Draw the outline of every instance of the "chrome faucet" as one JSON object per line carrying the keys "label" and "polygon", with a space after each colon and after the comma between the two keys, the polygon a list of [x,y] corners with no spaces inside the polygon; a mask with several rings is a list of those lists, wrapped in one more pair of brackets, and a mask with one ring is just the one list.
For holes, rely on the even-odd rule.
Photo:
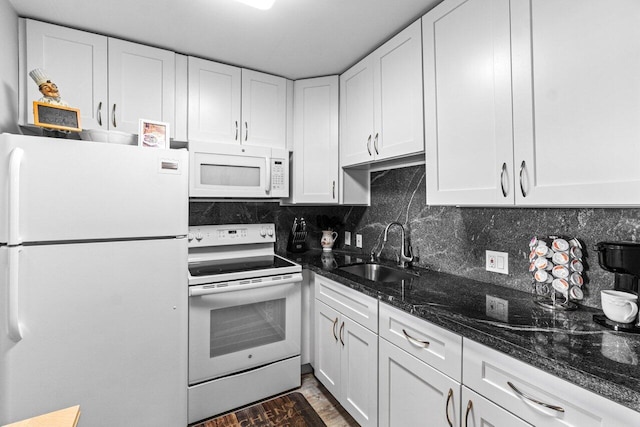
{"label": "chrome faucet", "polygon": [[411,245],[408,246],[408,257],[405,253],[405,231],[404,227],[401,223],[397,222],[392,222],[387,225],[384,232],[383,241],[380,250],[377,254],[379,258],[381,252],[384,246],[388,239],[388,232],[392,225],[396,225],[400,227],[401,231],[401,248],[400,253],[398,259],[398,265],[400,268],[404,268],[408,267],[406,263],[413,262],[414,258]]}

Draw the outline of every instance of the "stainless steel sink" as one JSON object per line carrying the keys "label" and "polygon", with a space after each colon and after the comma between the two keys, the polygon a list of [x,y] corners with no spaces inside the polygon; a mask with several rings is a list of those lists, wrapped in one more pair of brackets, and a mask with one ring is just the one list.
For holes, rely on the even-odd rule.
{"label": "stainless steel sink", "polygon": [[395,282],[412,279],[418,276],[417,274],[411,273],[380,264],[372,263],[363,263],[361,264],[356,264],[340,267],[338,269],[365,279],[378,282]]}

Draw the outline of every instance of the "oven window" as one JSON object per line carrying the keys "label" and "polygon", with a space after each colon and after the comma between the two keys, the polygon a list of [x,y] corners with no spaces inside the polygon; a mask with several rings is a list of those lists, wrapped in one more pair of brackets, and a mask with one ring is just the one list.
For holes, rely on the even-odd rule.
{"label": "oven window", "polygon": [[260,187],[260,181],[261,171],[260,167],[224,165],[218,164],[203,164],[200,165],[200,176],[201,184],[205,185],[224,186],[253,187]]}
{"label": "oven window", "polygon": [[286,298],[210,310],[210,357],[212,358],[285,340],[286,336]]}

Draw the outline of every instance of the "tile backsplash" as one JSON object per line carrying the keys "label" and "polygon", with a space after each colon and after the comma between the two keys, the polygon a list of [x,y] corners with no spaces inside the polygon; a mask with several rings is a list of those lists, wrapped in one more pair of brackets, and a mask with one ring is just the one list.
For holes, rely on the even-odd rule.
{"label": "tile backsplash", "polygon": [[[586,269],[585,306],[600,307],[599,290],[613,287],[613,274],[600,269],[594,245],[603,240],[619,240],[636,241],[640,239],[640,209],[622,208],[469,208],[426,206],[425,169],[424,165],[371,173],[371,207],[325,206],[281,206],[272,202],[218,202],[212,203],[190,202],[190,225],[229,223],[275,222],[278,230],[278,250],[285,250],[289,230],[295,217],[305,217],[310,230],[308,243],[311,248],[320,248],[321,225],[329,223],[338,224],[335,228],[339,235],[335,248],[342,249],[345,230],[352,232],[352,245],[349,249],[355,250],[355,233],[363,234],[363,247],[361,252],[367,256],[381,244],[384,229],[388,223],[395,221],[403,223],[417,260],[418,266],[526,291],[531,289],[531,276],[528,270],[528,243],[532,236],[565,235],[578,238],[584,244]],[[509,253],[509,275],[485,272],[485,249]],[[400,246],[400,231],[393,227],[382,254],[383,258],[393,259]]]}

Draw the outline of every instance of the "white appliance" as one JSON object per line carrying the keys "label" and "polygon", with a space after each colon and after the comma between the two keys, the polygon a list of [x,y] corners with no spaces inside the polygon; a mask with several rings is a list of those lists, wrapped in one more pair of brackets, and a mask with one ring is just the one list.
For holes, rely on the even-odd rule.
{"label": "white appliance", "polygon": [[275,228],[273,224],[236,224],[190,227],[189,240],[189,385],[188,390],[189,424],[300,386],[301,378],[300,346],[301,336],[301,266],[274,254]]}
{"label": "white appliance", "polygon": [[247,199],[284,198],[289,196],[289,162],[288,151],[263,147],[192,141],[189,144],[190,171],[189,188],[189,196],[193,198],[243,198]]}
{"label": "white appliance", "polygon": [[128,426],[135,425],[182,426],[186,424],[187,296],[184,288],[187,278],[188,186],[186,150],[166,150],[58,139],[1,134],[0,141],[0,300],[3,305],[0,311],[0,425],[80,404],[80,426]]}

